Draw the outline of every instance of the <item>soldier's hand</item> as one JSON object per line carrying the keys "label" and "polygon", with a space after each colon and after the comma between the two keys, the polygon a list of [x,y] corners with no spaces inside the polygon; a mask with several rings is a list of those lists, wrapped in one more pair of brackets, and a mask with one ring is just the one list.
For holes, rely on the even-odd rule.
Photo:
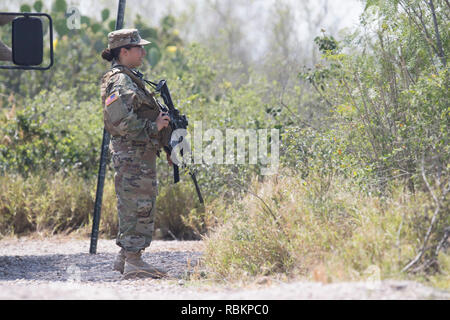
{"label": "soldier's hand", "polygon": [[161,130],[169,125],[170,118],[169,117],[166,113],[160,112],[160,113],[157,118],[156,121],[158,131],[162,131]]}

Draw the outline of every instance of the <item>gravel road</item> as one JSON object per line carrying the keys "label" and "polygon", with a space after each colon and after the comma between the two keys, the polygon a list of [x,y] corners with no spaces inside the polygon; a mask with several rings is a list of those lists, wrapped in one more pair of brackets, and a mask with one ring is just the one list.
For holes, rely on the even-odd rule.
{"label": "gravel road", "polygon": [[300,282],[282,283],[269,279],[257,280],[254,285],[247,285],[243,288],[235,285],[215,285],[198,282],[191,282],[186,280],[190,272],[199,272],[199,261],[202,255],[202,241],[153,241],[143,256],[145,260],[157,266],[167,268],[170,278],[159,280],[152,279],[122,280],[120,273],[112,271],[111,265],[118,250],[113,240],[99,240],[97,254],[89,255],[89,239],[78,239],[58,237],[40,239],[34,238],[4,239],[0,240],[0,299],[177,299],[234,299],[238,300],[295,299],[450,299],[450,292],[434,289],[414,282],[389,280],[378,282],[341,283],[325,284],[313,282]]}

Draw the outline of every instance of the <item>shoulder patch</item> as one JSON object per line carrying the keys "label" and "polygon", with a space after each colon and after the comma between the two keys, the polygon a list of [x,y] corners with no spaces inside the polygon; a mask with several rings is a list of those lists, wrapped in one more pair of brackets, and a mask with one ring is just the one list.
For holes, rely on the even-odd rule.
{"label": "shoulder patch", "polygon": [[107,97],[105,101],[105,105],[106,107],[110,105],[119,98],[119,93],[120,92],[116,91],[115,92],[111,94],[111,95]]}

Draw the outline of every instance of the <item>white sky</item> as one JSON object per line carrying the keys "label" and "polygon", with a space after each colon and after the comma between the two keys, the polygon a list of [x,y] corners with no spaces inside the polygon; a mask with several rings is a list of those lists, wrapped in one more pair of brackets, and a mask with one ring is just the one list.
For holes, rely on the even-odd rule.
{"label": "white sky", "polygon": [[[211,5],[217,2],[223,9],[228,1],[220,0],[126,0],[125,27],[130,27],[136,14],[138,14],[152,26],[157,26],[161,18],[169,12],[177,17],[183,17],[179,30],[182,38],[189,41],[199,41],[211,36],[211,33],[217,32],[217,23],[218,15],[211,10]],[[328,12],[323,21],[317,28],[317,30],[309,31],[305,23],[304,11],[300,2],[308,0],[282,0],[293,8],[292,14],[295,18],[294,32],[297,40],[305,47],[311,45],[312,39],[319,34],[321,28],[338,37],[338,31],[344,28],[354,29],[358,23],[363,6],[360,0],[329,0]],[[231,0],[232,9],[241,21],[246,42],[258,53],[263,53],[267,46],[270,30],[271,11],[275,3],[281,0]],[[100,19],[102,8],[109,7],[111,17],[115,17],[117,13],[118,0],[66,0],[68,6],[76,6],[82,15],[92,16]],[[22,3],[32,4],[35,0],[26,0],[8,1],[2,0],[0,6],[0,11],[18,11]],[[317,7],[323,0],[311,0],[312,5]],[[54,0],[43,0],[48,9]]]}
{"label": "white sky", "polygon": [[[193,5],[197,7],[197,12],[201,13],[208,2],[214,2],[219,0],[126,0],[126,17],[130,18],[137,13],[144,17],[148,18],[150,24],[156,25],[161,17],[165,14],[170,13],[178,15]],[[329,13],[326,21],[328,25],[338,20],[340,27],[350,27],[358,22],[358,18],[362,10],[362,5],[360,0],[329,0]],[[100,18],[100,10],[108,6],[111,11],[111,15],[117,15],[117,10],[118,0],[66,0],[69,6],[74,6],[79,8],[82,15],[94,16]],[[242,6],[246,3],[255,8],[260,9],[260,15],[255,17],[261,19],[266,18],[270,7],[278,0],[235,0],[231,2],[237,6]],[[10,1],[2,0],[0,6],[0,11],[18,11],[22,3],[32,4],[35,0],[22,0]],[[195,17],[195,22],[200,26],[203,20],[207,20],[207,17],[199,16]],[[286,0],[284,1],[295,5],[296,2],[301,2],[304,0]],[[43,0],[48,8],[54,0]],[[131,23],[130,19],[126,19],[125,23]]]}

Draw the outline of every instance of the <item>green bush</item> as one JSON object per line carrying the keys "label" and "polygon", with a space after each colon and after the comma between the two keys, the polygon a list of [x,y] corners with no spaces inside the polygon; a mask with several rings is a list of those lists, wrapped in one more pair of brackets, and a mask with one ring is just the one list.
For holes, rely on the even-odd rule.
{"label": "green bush", "polygon": [[102,116],[97,101],[77,102],[77,89],[72,89],[65,92],[57,89],[50,92],[44,91],[34,97],[25,100],[25,107],[21,108],[14,107],[0,121],[4,123],[0,129],[0,170],[4,172],[19,172],[24,175],[42,170],[46,171],[51,170],[57,172],[61,170],[69,171],[76,168],[81,169],[86,173],[94,172],[100,148],[102,128]]}
{"label": "green bush", "polygon": [[[448,23],[442,15],[443,7],[448,6],[441,1],[435,1],[436,11],[428,3],[423,9],[417,1],[403,0],[392,3],[388,1],[367,1],[367,8],[362,17],[361,28],[348,36],[340,43],[324,34],[315,39],[323,54],[323,60],[314,70],[302,73],[302,77],[312,84],[323,101],[327,103],[334,114],[334,125],[347,139],[347,151],[360,161],[360,167],[369,166],[378,179],[377,188],[380,193],[390,192],[384,188],[390,179],[403,179],[412,193],[417,189],[424,190],[426,186],[422,178],[422,170],[431,176],[448,175],[446,165],[449,159],[448,138],[449,115],[448,110],[449,100],[448,96],[449,76],[448,67],[436,48],[441,47],[446,53],[450,48],[450,36]],[[432,35],[425,34],[423,28],[434,31]],[[433,21],[433,11],[437,16],[437,20]],[[420,13],[426,16],[416,16]]]}

